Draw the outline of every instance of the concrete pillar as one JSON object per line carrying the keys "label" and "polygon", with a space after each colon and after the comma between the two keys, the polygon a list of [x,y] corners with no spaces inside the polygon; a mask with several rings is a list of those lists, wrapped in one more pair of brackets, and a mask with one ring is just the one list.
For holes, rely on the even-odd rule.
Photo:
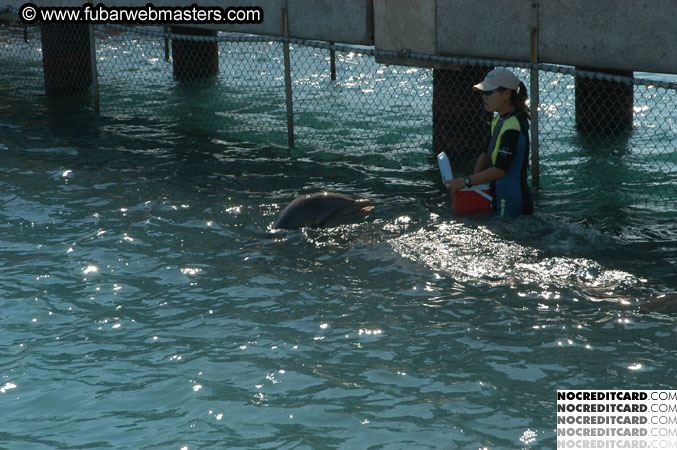
{"label": "concrete pillar", "polygon": [[[218,43],[215,41],[193,41],[189,40],[173,39],[172,44],[173,70],[175,78],[181,81],[189,81],[202,79],[217,75],[219,70]],[[185,27],[173,26],[171,29],[172,34],[180,34],[190,36],[209,36],[216,37],[217,32],[213,30]]]}
{"label": "concrete pillar", "polygon": [[473,85],[479,83],[492,68],[479,66],[460,66],[450,69],[433,69],[433,149],[436,154],[442,151],[447,152],[453,162],[467,162],[475,160],[475,156],[485,143],[490,129],[491,115],[483,110],[481,95],[472,89]]}
{"label": "concrete pillar", "polygon": [[51,96],[58,96],[69,95],[86,92],[93,81],[91,63],[89,26],[85,24],[41,24],[42,53],[46,95]]}
{"label": "concrete pillar", "polygon": [[[632,129],[633,119],[633,85],[610,81],[587,78],[575,76],[576,125],[579,131],[590,133],[606,135],[613,135],[626,132]],[[634,76],[632,71],[615,71],[578,67],[577,70],[596,72],[630,77]]]}

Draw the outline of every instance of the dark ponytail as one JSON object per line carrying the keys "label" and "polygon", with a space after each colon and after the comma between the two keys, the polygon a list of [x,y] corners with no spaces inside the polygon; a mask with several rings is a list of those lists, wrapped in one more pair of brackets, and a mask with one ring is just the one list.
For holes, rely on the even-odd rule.
{"label": "dark ponytail", "polygon": [[523,82],[521,82],[517,91],[511,91],[511,100],[516,109],[520,112],[524,113],[529,120],[531,119],[530,114],[526,106],[527,95],[527,91],[526,87]]}

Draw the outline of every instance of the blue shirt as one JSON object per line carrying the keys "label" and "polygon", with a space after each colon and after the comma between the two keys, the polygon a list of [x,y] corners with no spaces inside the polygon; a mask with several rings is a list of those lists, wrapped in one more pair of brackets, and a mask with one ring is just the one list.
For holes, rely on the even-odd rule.
{"label": "blue shirt", "polygon": [[491,125],[491,134],[486,153],[488,154],[491,165],[506,172],[504,176],[491,183],[491,190],[494,201],[492,207],[502,217],[516,217],[533,212],[533,202],[527,180],[529,157],[529,125],[525,113],[515,110],[503,116],[495,115]]}

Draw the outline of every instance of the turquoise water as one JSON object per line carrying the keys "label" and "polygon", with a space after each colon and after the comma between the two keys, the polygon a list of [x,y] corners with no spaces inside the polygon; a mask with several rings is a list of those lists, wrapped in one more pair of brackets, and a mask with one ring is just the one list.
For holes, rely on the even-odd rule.
{"label": "turquoise water", "polygon": [[[195,96],[178,87],[151,99],[158,108],[144,114],[151,100],[120,83],[106,93],[125,108],[114,113],[71,112],[42,98],[39,85],[18,96],[17,89],[30,65],[4,72],[0,126],[0,300],[0,448],[165,448],[400,449],[555,448],[556,389],[674,389],[677,374],[675,336],[677,241],[675,206],[646,206],[646,191],[625,189],[610,199],[591,187],[564,183],[539,191],[536,215],[510,222],[453,215],[424,143],[409,152],[373,152],[373,142],[361,149],[344,149],[351,136],[337,136],[337,146],[305,144],[294,149],[234,137],[229,118],[219,125],[211,108],[197,108]],[[269,226],[294,196],[325,189],[373,200],[378,209],[364,222],[324,230],[272,231]],[[264,107],[247,110],[237,102],[224,101],[237,117],[248,117],[253,127],[278,120],[279,97],[264,96]],[[554,159],[566,168],[597,157],[572,137]],[[397,132],[403,123],[373,120],[357,123],[383,137]],[[202,101],[223,93],[220,84],[202,88]],[[333,105],[337,98],[318,99]]]}

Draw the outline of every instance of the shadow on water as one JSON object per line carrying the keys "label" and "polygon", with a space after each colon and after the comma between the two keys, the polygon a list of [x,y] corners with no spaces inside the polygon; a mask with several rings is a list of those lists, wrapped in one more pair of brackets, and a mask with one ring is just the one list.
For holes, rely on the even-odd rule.
{"label": "shadow on water", "polygon": [[631,181],[637,179],[638,175],[627,160],[631,152],[629,141],[631,131],[614,136],[609,136],[587,133],[580,133],[572,139],[572,147],[578,150],[574,156],[580,161],[570,173],[572,189],[570,193],[580,206],[576,209],[583,222],[594,228],[601,228],[613,234],[617,234],[621,232],[628,218],[628,208],[633,204],[634,200],[627,191],[621,188],[621,181]]}
{"label": "shadow on water", "polygon": [[[86,93],[84,94],[61,97],[55,97],[45,96],[45,105],[44,118],[45,124],[53,135],[58,138],[70,143],[85,145],[94,141],[101,136],[101,132],[102,122],[99,115],[93,110],[93,100],[90,94]],[[76,127],[72,126],[75,122],[79,125]]]}

